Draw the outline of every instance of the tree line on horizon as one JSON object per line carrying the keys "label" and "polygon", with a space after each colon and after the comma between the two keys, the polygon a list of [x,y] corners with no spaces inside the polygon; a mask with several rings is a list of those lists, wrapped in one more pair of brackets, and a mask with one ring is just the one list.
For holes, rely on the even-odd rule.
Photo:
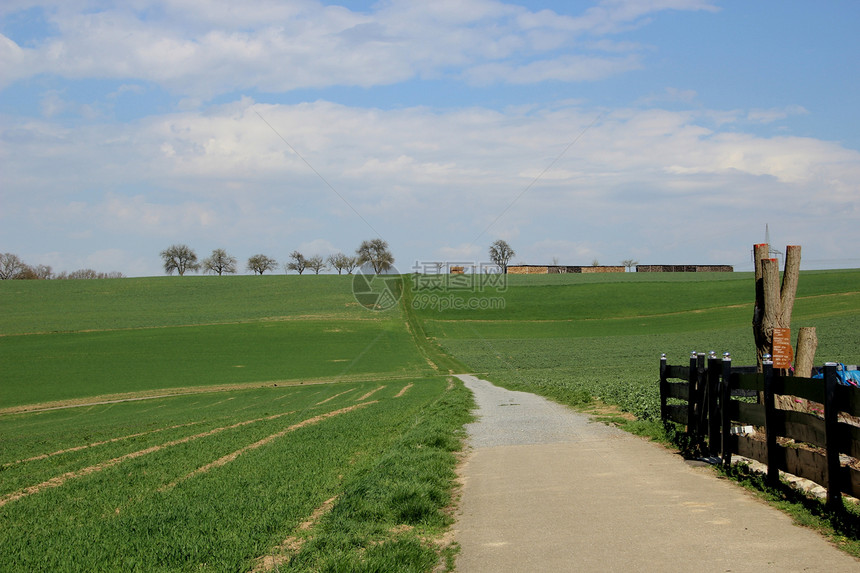
{"label": "tree line on horizon", "polygon": [[[324,258],[320,255],[307,256],[296,250],[290,253],[288,262],[283,265],[285,272],[294,271],[301,275],[309,269],[317,274],[326,269],[336,270],[338,274],[352,274],[356,268],[368,263],[377,275],[393,268],[394,258],[386,241],[380,238],[363,241],[352,256],[339,252]],[[236,274],[239,270],[238,259],[222,248],[214,249],[210,256],[200,261],[195,250],[185,244],[175,244],[160,252],[165,272],[170,275],[175,272],[182,276],[187,272],[200,272],[219,275]],[[42,265],[31,266],[23,262],[17,255],[3,252],[0,256],[0,280],[15,279],[81,279],[126,278],[122,272],[99,272],[89,268],[68,272],[64,271],[55,274],[50,266]],[[504,273],[515,252],[504,240],[497,240],[490,246],[489,257]],[[248,258],[245,268],[255,274],[261,275],[278,268],[278,260],[263,254],[255,254]]]}
{"label": "tree line on horizon", "polygon": [[0,254],[0,280],[39,280],[92,279],[115,278],[125,278],[124,274],[116,271],[108,272],[101,272],[88,268],[80,269],[69,272],[65,271],[55,273],[50,265],[30,265],[24,262],[18,255],[9,252]]}
{"label": "tree line on horizon", "polygon": [[[296,250],[290,253],[288,262],[283,265],[286,272],[294,271],[301,275],[306,270],[312,270],[317,275],[323,270],[329,268],[336,270],[339,275],[345,272],[352,274],[356,268],[369,263],[376,275],[391,269],[395,260],[386,241],[380,238],[363,241],[353,256],[339,252],[324,258],[319,254],[308,257]],[[165,272],[170,276],[175,272],[181,276],[190,271],[217,275],[238,273],[238,259],[221,248],[214,249],[210,256],[200,261],[194,249],[185,244],[175,244],[160,252]],[[510,260],[516,253],[505,240],[497,240],[489,247],[489,257],[505,274]],[[245,269],[255,274],[260,275],[278,268],[277,260],[264,254],[255,254],[248,258]]]}
{"label": "tree line on horizon", "polygon": [[[323,270],[330,268],[341,274],[345,271],[349,274],[362,265],[369,264],[377,275],[393,267],[394,258],[389,249],[387,242],[380,238],[363,241],[353,256],[339,252],[324,258],[320,255],[307,256],[296,250],[290,253],[288,262],[283,265],[285,272],[294,271],[301,275],[308,269],[318,274]],[[175,272],[182,277],[187,272],[202,272],[206,274],[224,275],[237,273],[239,261],[222,248],[214,249],[209,257],[200,261],[194,249],[184,244],[175,244],[160,252],[165,273],[171,275]],[[247,259],[245,269],[257,275],[276,270],[279,264],[277,260],[264,254],[255,254]]]}

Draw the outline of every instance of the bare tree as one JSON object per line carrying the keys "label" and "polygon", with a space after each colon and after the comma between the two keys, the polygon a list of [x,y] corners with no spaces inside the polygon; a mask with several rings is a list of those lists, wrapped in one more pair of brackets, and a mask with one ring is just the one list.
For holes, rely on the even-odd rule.
{"label": "bare tree", "polygon": [[274,259],[262,254],[258,254],[250,257],[247,262],[247,269],[255,273],[256,274],[263,275],[265,271],[277,269],[277,261]]}
{"label": "bare tree", "polygon": [[86,268],[84,269],[80,269],[73,271],[68,274],[68,278],[73,280],[90,279],[95,279],[99,278],[98,272],[93,269]]}
{"label": "bare tree", "polygon": [[5,280],[18,278],[16,277],[22,273],[26,267],[25,263],[16,255],[11,253],[2,253],[0,256],[0,279]]}
{"label": "bare tree", "polygon": [[337,254],[329,256],[327,260],[330,267],[338,271],[338,274],[342,274],[344,270],[351,274],[357,265],[357,258],[348,256],[342,253],[337,253]]}
{"label": "bare tree", "polygon": [[227,254],[226,250],[218,248],[212,251],[211,256],[205,259],[202,264],[203,273],[214,273],[220,276],[225,273],[234,274],[237,272],[237,259]]}
{"label": "bare tree", "polygon": [[596,258],[592,260],[591,266],[595,267],[599,267],[600,265],[600,263],[598,259]]}
{"label": "bare tree", "polygon": [[346,257],[347,264],[344,268],[348,274],[352,274],[359,265],[359,260],[357,256]]}
{"label": "bare tree", "polygon": [[629,272],[633,266],[639,265],[637,260],[630,259],[626,259],[621,262],[622,266],[626,267],[626,268]]}
{"label": "bare tree", "polygon": [[291,261],[284,266],[287,271],[297,271],[300,276],[307,267],[307,260],[301,253],[297,251],[293,251],[290,255],[289,254]]}
{"label": "bare tree", "polygon": [[187,271],[197,271],[200,267],[196,254],[191,248],[184,244],[176,244],[161,252],[160,255],[163,260],[165,272],[170,275],[175,271],[182,277]]}
{"label": "bare tree", "polygon": [[314,271],[314,274],[319,275],[320,271],[326,268],[326,264],[324,258],[320,255],[315,255],[307,259],[306,267]]}
{"label": "bare tree", "polygon": [[515,252],[506,241],[499,239],[492,244],[489,249],[489,255],[492,262],[498,266],[499,266],[503,274],[506,274],[509,261],[515,256]]}
{"label": "bare tree", "polygon": [[33,276],[31,277],[39,280],[46,280],[54,278],[54,274],[51,266],[40,264],[39,265],[28,267],[27,273]]}
{"label": "bare tree", "polygon": [[100,279],[121,278],[125,278],[124,274],[118,271],[106,272],[98,272],[92,269],[87,268],[85,269],[80,269],[70,272],[63,271],[57,274],[54,278],[63,280],[70,279]]}
{"label": "bare tree", "polygon": [[356,251],[358,258],[358,264],[370,263],[373,268],[375,274],[379,274],[390,269],[393,265],[394,261],[394,257],[389,250],[387,242],[380,238],[363,241],[360,246]]}

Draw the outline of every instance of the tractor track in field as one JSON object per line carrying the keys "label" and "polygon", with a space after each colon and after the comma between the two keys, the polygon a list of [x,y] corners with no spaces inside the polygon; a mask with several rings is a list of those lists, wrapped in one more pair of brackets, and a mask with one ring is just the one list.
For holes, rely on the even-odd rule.
{"label": "tractor track in field", "polygon": [[295,410],[269,416],[240,422],[226,426],[219,427],[201,433],[188,436],[119,456],[110,460],[74,471],[68,472],[37,484],[0,497],[0,508],[8,503],[40,492],[44,490],[61,486],[70,480],[96,473],[129,460],[153,453],[169,447],[189,442],[193,440],[210,436],[231,429],[265,420],[269,420],[295,413]]}
{"label": "tractor track in field", "polygon": [[225,385],[190,387],[184,387],[172,389],[160,389],[147,392],[141,392],[107,395],[34,404],[7,407],[0,410],[0,416],[12,414],[33,413],[62,409],[114,404],[125,402],[166,398],[195,394],[213,393],[274,386],[291,387],[305,385],[318,385],[340,383],[356,383],[360,382],[409,380],[415,379],[416,375],[404,374],[378,374],[371,373],[340,377],[328,377],[316,379],[292,380],[278,380],[260,381]]}
{"label": "tractor track in field", "polygon": [[46,458],[82,450],[103,445],[150,434],[180,428],[202,423],[205,421],[196,421],[177,425],[118,437],[61,450],[11,462],[0,464],[0,468],[5,468],[22,463],[41,460]]}
{"label": "tractor track in field", "polygon": [[373,404],[378,403],[378,401],[370,401],[346,407],[340,409],[325,413],[303,420],[280,431],[272,434],[209,463],[202,466],[169,484],[161,488],[160,491],[164,491],[172,488],[184,481],[215,468],[223,466],[237,459],[241,454],[261,447],[289,433],[304,427],[315,424],[329,418],[333,417]]}
{"label": "tractor track in field", "polygon": [[[59,475],[42,482],[5,495],[0,496],[0,507],[22,498],[39,493],[44,490],[59,487],[71,480],[90,475],[120,464],[167,448],[214,435],[218,433],[258,422],[271,420],[295,413],[295,410],[239,422],[187,436],[116,457],[101,463]],[[202,466],[160,489],[165,490],[170,489],[185,480],[231,462],[243,453],[261,447],[289,433],[309,425],[315,424],[329,418],[377,403],[378,399],[356,404],[314,416],[291,425],[284,429]],[[61,454],[80,450],[108,443],[165,430],[193,425],[202,422],[191,423],[120,437],[91,444],[70,448],[9,463],[0,467],[4,467],[30,461],[34,461]],[[363,400],[386,387],[382,385],[357,399]],[[396,397],[400,397],[409,386],[405,386]],[[337,397],[355,389],[334,396]],[[329,401],[325,400],[316,405]]]}
{"label": "tractor track in field", "polygon": [[[307,539],[306,537],[299,535],[291,535],[286,538],[269,554],[257,558],[251,573],[260,573],[273,570],[278,570],[280,565],[288,563],[292,557],[300,551]],[[315,509],[309,517],[296,528],[298,532],[308,532],[316,525],[323,516],[331,510],[339,496],[334,496],[325,501],[321,506]]]}
{"label": "tractor track in field", "polygon": [[132,331],[147,330],[158,330],[174,328],[185,328],[230,325],[259,324],[278,322],[332,321],[341,322],[377,322],[382,319],[375,317],[347,316],[332,314],[322,314],[318,315],[304,315],[269,317],[263,317],[245,320],[233,320],[193,323],[187,323],[160,325],[146,325],[126,327],[95,328],[66,330],[55,330],[0,333],[0,338],[6,337],[63,334],[71,334]]}

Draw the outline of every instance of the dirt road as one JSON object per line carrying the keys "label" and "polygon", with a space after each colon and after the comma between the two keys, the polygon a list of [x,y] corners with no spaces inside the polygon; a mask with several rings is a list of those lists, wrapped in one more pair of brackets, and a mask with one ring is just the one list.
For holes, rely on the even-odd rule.
{"label": "dirt road", "polygon": [[736,485],[717,478],[711,469],[692,465],[664,448],[605,425],[590,422],[586,416],[531,394],[508,391],[464,374],[460,377],[477,396],[479,421],[469,426],[471,451],[463,470],[464,487],[454,536],[461,546],[456,568],[460,573],[568,571],[741,572],[781,571],[860,572],[860,562],[833,547],[816,533],[794,525],[789,517],[769,507]]}

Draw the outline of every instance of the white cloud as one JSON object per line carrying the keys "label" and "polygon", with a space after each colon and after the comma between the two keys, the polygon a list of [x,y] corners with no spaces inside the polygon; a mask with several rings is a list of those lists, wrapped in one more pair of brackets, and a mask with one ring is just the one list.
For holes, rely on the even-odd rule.
{"label": "white cloud", "polygon": [[62,113],[69,107],[69,104],[61,97],[59,92],[55,90],[51,90],[45,93],[41,101],[41,109],[43,117],[51,119],[50,118]]}
{"label": "white cloud", "polygon": [[762,109],[754,109],[749,111],[747,115],[747,119],[752,122],[759,123],[769,123],[795,115],[806,115],[810,112],[803,107],[798,105],[793,105],[780,108]]}
{"label": "white cloud", "polygon": [[[300,243],[297,250],[307,257],[319,255],[325,258],[330,255],[340,252],[344,252],[344,249],[340,249],[334,246],[329,240],[323,238],[319,238],[314,240]],[[351,251],[350,247],[346,247],[346,251]]]}
{"label": "white cloud", "polygon": [[[215,110],[166,115],[126,126],[98,126],[78,131],[73,137],[49,123],[26,123],[5,130],[0,146],[11,167],[6,176],[14,186],[51,190],[49,195],[94,204],[93,196],[106,198],[100,212],[102,219],[128,231],[164,234],[177,227],[206,230],[239,223],[234,211],[240,206],[246,216],[273,218],[263,205],[274,204],[289,213],[300,207],[315,219],[324,213],[355,219],[354,207],[377,229],[388,218],[412,213],[442,220],[470,220],[483,229],[512,204],[503,224],[516,228],[539,215],[535,209],[609,209],[618,193],[630,200],[645,192],[654,197],[701,197],[713,194],[723,181],[742,179],[746,188],[720,190],[721,201],[752,205],[776,189],[807,202],[810,192],[844,207],[857,199],[860,180],[860,154],[834,143],[799,137],[762,137],[736,131],[716,132],[708,126],[710,112],[677,112],[656,109],[616,111],[582,133],[594,117],[576,108],[550,108],[507,116],[481,109],[442,112],[419,108],[385,111],[347,107],[324,102],[286,106],[261,105],[247,99]],[[48,171],[36,167],[49,156],[54,166]],[[135,182],[136,190],[123,191],[128,182]],[[284,140],[304,157],[300,160]],[[748,186],[760,189],[751,195]]]}
{"label": "white cloud", "polygon": [[535,61],[520,65],[509,63],[492,63],[475,66],[467,70],[464,74],[469,81],[480,85],[502,82],[514,84],[530,84],[550,80],[569,82],[592,81],[640,68],[641,64],[636,54],[618,58],[571,55],[567,55],[547,60]]}
{"label": "white cloud", "polygon": [[[59,3],[46,12],[58,33],[22,47],[5,36],[0,37],[3,85],[42,73],[69,78],[111,78],[150,81],[192,99],[208,99],[221,92],[255,88],[273,92],[338,85],[365,86],[386,85],[416,77],[435,77],[462,72],[477,82],[535,83],[551,79],[566,81],[591,81],[638,68],[640,45],[605,38],[595,41],[595,37],[616,34],[631,25],[640,25],[644,16],[666,9],[709,10],[707,2],[605,2],[576,18],[545,10],[533,13],[522,7],[491,0],[470,0],[423,2],[392,0],[377,5],[365,13],[308,0],[288,3],[265,1],[247,3],[183,1],[146,2],[142,0],[129,4],[107,3],[94,10],[86,3]],[[579,42],[586,33],[590,38],[588,43]]]}

